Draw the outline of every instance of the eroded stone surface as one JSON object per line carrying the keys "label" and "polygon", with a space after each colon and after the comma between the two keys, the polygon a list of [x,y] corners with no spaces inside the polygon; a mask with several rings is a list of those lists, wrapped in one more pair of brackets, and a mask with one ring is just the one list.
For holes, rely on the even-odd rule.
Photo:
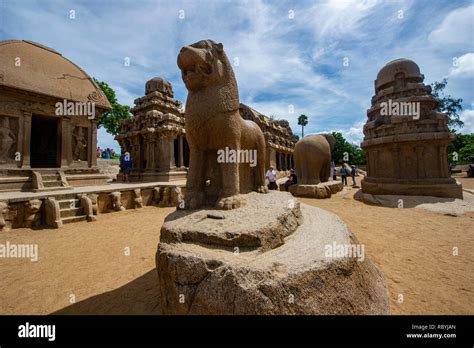
{"label": "eroded stone surface", "polygon": [[[366,257],[360,261],[355,258],[327,258],[326,246],[330,244],[347,245],[359,243],[345,225],[336,215],[323,210],[294,202],[288,207],[289,194],[273,192],[267,195],[254,194],[247,198],[248,203],[245,207],[224,213],[229,214],[224,221],[212,220],[216,230],[206,230],[198,225],[186,225],[175,215],[176,220],[168,220],[163,226],[161,239],[156,256],[160,293],[160,304],[164,314],[384,314],[389,312],[389,301],[382,274]],[[218,243],[201,243],[202,239],[171,240],[168,234],[195,236],[192,231],[199,230],[199,234],[210,238],[233,230],[226,223],[232,220],[236,227],[241,228],[241,235],[257,237],[253,232],[266,223],[266,211],[262,203],[268,196],[275,200],[274,206],[267,210],[280,220],[289,211],[294,218],[301,212],[303,224],[294,226],[294,232],[283,238],[283,243],[272,248],[257,247],[247,248],[239,246],[255,245],[255,239],[237,239],[224,241],[222,236]],[[196,219],[206,212],[196,212],[180,219]],[[237,221],[238,214],[245,215],[245,220]],[[285,231],[272,233],[283,237]],[[284,229],[283,223],[273,228]],[[257,211],[256,205],[262,206]]]}
{"label": "eroded stone surface", "polygon": [[321,199],[326,198],[330,198],[332,194],[342,191],[343,185],[341,181],[330,181],[326,182],[322,182],[318,184],[314,185],[310,185],[298,184],[289,186],[289,191],[295,196],[299,197],[316,198]]}
{"label": "eroded stone surface", "polygon": [[[246,195],[246,207],[229,211],[201,210],[191,212],[178,210],[167,217],[160,233],[162,242],[169,243],[183,242],[190,243],[202,243],[215,246],[232,248],[236,247],[254,250],[264,251],[283,244],[283,239],[294,231],[302,222],[301,212],[298,203],[288,194],[274,194],[260,195],[255,192]],[[207,216],[219,213],[224,219],[217,219]]]}

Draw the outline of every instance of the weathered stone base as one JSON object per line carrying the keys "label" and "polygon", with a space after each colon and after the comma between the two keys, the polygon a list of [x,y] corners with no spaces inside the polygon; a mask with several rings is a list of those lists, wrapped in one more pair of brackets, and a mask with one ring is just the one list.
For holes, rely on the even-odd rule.
{"label": "weathered stone base", "polygon": [[174,171],[162,172],[150,172],[136,173],[132,171],[130,175],[131,181],[136,182],[170,182],[182,180],[185,180],[187,176],[187,171],[183,169],[183,170],[178,169]]}
{"label": "weathered stone base", "polygon": [[[362,192],[365,193],[375,195],[396,195],[419,196],[448,197],[446,198],[463,198],[462,185],[453,179],[442,179],[438,180],[434,179],[428,180],[419,180],[419,182],[394,182],[393,181],[384,182],[380,180],[374,181],[365,177],[361,183]],[[442,180],[446,182],[435,182]]]}
{"label": "weathered stone base", "polygon": [[[169,215],[161,230],[161,235],[156,257],[160,295],[160,309],[165,314],[389,314],[389,300],[382,273],[367,259],[326,257],[327,245],[354,245],[358,243],[354,236],[337,216],[321,209],[300,204],[287,193],[272,192],[268,194],[251,193],[246,198],[246,205],[238,209],[227,211],[203,210],[199,211],[178,211]],[[209,218],[210,213],[220,214],[221,219]]]}
{"label": "weathered stone base", "polygon": [[99,214],[117,212],[131,209],[142,208],[143,206],[176,207],[185,191],[184,181],[177,184],[163,183],[115,184],[78,188],[68,188],[59,191],[23,192],[10,192],[0,193],[0,231],[18,228],[57,228],[64,224],[82,221],[96,221]]}
{"label": "weathered stone base", "polygon": [[343,187],[342,182],[338,181],[330,181],[326,182],[313,185],[308,185],[300,184],[292,185],[288,188],[292,195],[299,197],[317,198],[320,199],[326,198],[330,198],[332,194],[342,191]]}

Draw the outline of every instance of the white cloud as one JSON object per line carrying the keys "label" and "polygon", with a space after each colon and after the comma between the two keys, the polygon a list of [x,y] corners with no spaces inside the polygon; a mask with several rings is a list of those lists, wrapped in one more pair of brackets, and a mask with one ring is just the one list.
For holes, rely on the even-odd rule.
{"label": "white cloud", "polygon": [[448,46],[455,46],[461,49],[468,47],[472,47],[474,34],[473,28],[474,18],[474,5],[469,6],[456,9],[450,12],[444,19],[438,27],[429,34],[428,39],[431,43],[438,45],[444,49]]}
{"label": "white cloud", "polygon": [[449,75],[450,77],[454,77],[458,76],[464,78],[473,77],[474,75],[474,53],[467,53],[455,59],[456,65],[452,67]]}
{"label": "white cloud", "polygon": [[464,126],[465,127],[461,128],[460,132],[464,134],[473,134],[474,132],[474,110],[472,109],[466,109],[468,110],[463,110],[461,114],[460,115],[460,120],[464,122]]}
{"label": "white cloud", "polygon": [[[234,67],[238,82],[241,101],[265,114],[287,119],[295,132],[299,132],[297,117],[303,113],[309,117],[308,132],[319,132],[323,129],[339,130],[356,144],[363,135],[358,121],[365,116],[373,91],[373,81],[379,69],[390,60],[401,57],[413,58],[420,66],[428,81],[440,80],[449,74],[452,57],[474,50],[469,39],[469,12],[465,6],[446,15],[442,6],[434,3],[429,7],[410,1],[330,1],[272,2],[260,0],[236,1],[141,1],[139,7],[130,2],[117,0],[113,7],[101,2],[85,3],[81,1],[64,2],[51,0],[47,2],[28,0],[22,1],[0,0],[2,5],[0,38],[30,39],[51,46],[76,63],[91,75],[107,83],[115,90],[120,103],[133,106],[133,100],[144,95],[144,83],[154,76],[161,76],[172,83],[176,98],[185,103],[187,93],[176,65],[176,57],[181,46],[209,38],[222,43],[231,61],[238,56],[240,65]],[[472,80],[456,78],[465,75],[469,56],[464,56],[445,92],[472,101]],[[444,47],[444,41],[463,40],[462,50]],[[114,141],[101,130],[99,135],[104,146]],[[70,20],[68,16],[70,8],[76,9],[76,20]],[[350,57],[350,65],[344,68],[341,61],[344,56]],[[131,57],[131,67],[124,67],[124,57]],[[295,114],[288,114],[288,104],[294,104]],[[405,18],[401,20],[397,17],[398,10],[404,10]],[[185,18],[181,20],[177,17],[181,9],[185,11]],[[288,9],[294,9],[294,19],[288,17]],[[452,34],[465,39],[451,38]],[[425,40],[429,36],[433,42]]]}

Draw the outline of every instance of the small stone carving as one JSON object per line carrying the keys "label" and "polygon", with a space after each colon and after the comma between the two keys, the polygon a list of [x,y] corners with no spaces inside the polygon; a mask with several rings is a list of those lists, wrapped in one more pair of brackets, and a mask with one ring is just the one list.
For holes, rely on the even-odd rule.
{"label": "small stone carving", "polygon": [[138,188],[133,190],[133,198],[134,208],[143,208],[143,200],[141,194],[141,190]]}
{"label": "small stone carving", "polygon": [[63,171],[59,171],[58,174],[60,178],[62,188],[63,187],[69,187],[69,182],[68,184],[67,179],[64,172]]}
{"label": "small stone carving", "polygon": [[76,127],[75,131],[73,133],[73,159],[77,161],[87,160],[87,138],[85,134],[84,133],[84,127]]}
{"label": "small stone carving", "polygon": [[62,227],[62,223],[60,215],[60,206],[58,201],[53,197],[49,197],[44,200],[44,204],[45,220],[47,226],[53,228],[57,228]]}
{"label": "small stone carving", "polygon": [[164,187],[162,193],[162,198],[160,204],[161,207],[167,207],[171,205],[171,195],[170,188],[168,187]]}
{"label": "small stone carving", "polygon": [[0,202],[0,231],[7,230],[7,223],[8,207],[8,203],[4,202]]}
{"label": "small stone carving", "polygon": [[36,189],[44,189],[44,186],[41,174],[39,172],[33,171],[32,172],[32,176],[33,188]]}
{"label": "small stone carving", "polygon": [[153,190],[153,202],[157,205],[159,205],[161,198],[161,188],[159,187],[155,187]]}
{"label": "small stone carving", "polygon": [[121,201],[121,193],[120,191],[116,191],[111,193],[110,192],[109,196],[111,200],[112,208],[115,211],[123,211],[125,210],[125,206],[124,208]]}
{"label": "small stone carving", "polygon": [[12,147],[16,144],[16,137],[10,127],[9,118],[2,116],[0,118],[0,163],[5,163],[11,160],[10,155],[10,151]]}
{"label": "small stone carving", "polygon": [[93,213],[94,216],[97,216],[99,212],[98,207],[98,195],[93,193],[94,194],[88,194],[87,196],[91,201]]}
{"label": "small stone carving", "polygon": [[181,188],[177,186],[176,186],[171,189],[171,200],[170,205],[173,206],[178,206],[179,204],[183,199],[181,191]]}
{"label": "small stone carving", "polygon": [[91,222],[92,221],[96,221],[97,219],[95,215],[94,214],[94,210],[92,201],[86,194],[82,194],[78,196],[81,208],[83,209],[83,213],[87,216],[87,221]]}
{"label": "small stone carving", "polygon": [[37,213],[41,210],[42,201],[38,199],[35,199],[24,202],[24,207],[25,205],[24,219],[23,223],[25,227],[30,228],[39,226],[41,223],[41,214]]}

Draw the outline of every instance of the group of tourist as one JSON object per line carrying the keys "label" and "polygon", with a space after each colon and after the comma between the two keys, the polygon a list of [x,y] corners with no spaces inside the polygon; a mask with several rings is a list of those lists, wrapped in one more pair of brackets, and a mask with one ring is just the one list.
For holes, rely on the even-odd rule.
{"label": "group of tourist", "polygon": [[115,152],[112,148],[108,148],[102,149],[99,147],[97,147],[97,158],[111,159],[115,154]]}
{"label": "group of tourist", "polygon": [[[346,162],[342,164],[340,172],[341,178],[343,185],[347,186],[347,176],[350,175],[352,180],[352,186],[356,186],[356,181],[355,177],[357,173],[355,165],[351,165],[350,170],[351,171],[348,170]],[[336,170],[335,166],[331,168],[332,172],[333,180],[336,180]]]}
{"label": "group of tourist", "polygon": [[[277,180],[276,173],[276,172],[272,166],[270,166],[265,176],[268,181],[268,185],[267,186],[269,190],[278,190],[279,188],[276,181]],[[294,169],[291,169],[289,174],[288,179],[284,184],[285,190],[287,191],[289,190],[289,186],[296,184],[297,184],[297,177],[296,173]]]}
{"label": "group of tourist", "polygon": [[[350,175],[352,179],[352,186],[356,186],[356,181],[355,177],[357,174],[356,165],[351,165],[350,171],[346,168],[347,164],[343,162],[340,172],[341,178],[343,185],[347,186],[347,176]],[[278,190],[279,188],[277,182],[277,176],[274,169],[271,165],[265,175],[265,176],[268,181],[268,185],[267,186],[269,190]],[[297,184],[297,176],[295,170],[291,168],[288,180],[284,183],[285,191],[289,191],[289,186]],[[336,167],[334,161],[332,161],[331,168],[331,176],[333,180],[337,180],[337,172]],[[472,168],[473,173],[474,175],[474,168]]]}

